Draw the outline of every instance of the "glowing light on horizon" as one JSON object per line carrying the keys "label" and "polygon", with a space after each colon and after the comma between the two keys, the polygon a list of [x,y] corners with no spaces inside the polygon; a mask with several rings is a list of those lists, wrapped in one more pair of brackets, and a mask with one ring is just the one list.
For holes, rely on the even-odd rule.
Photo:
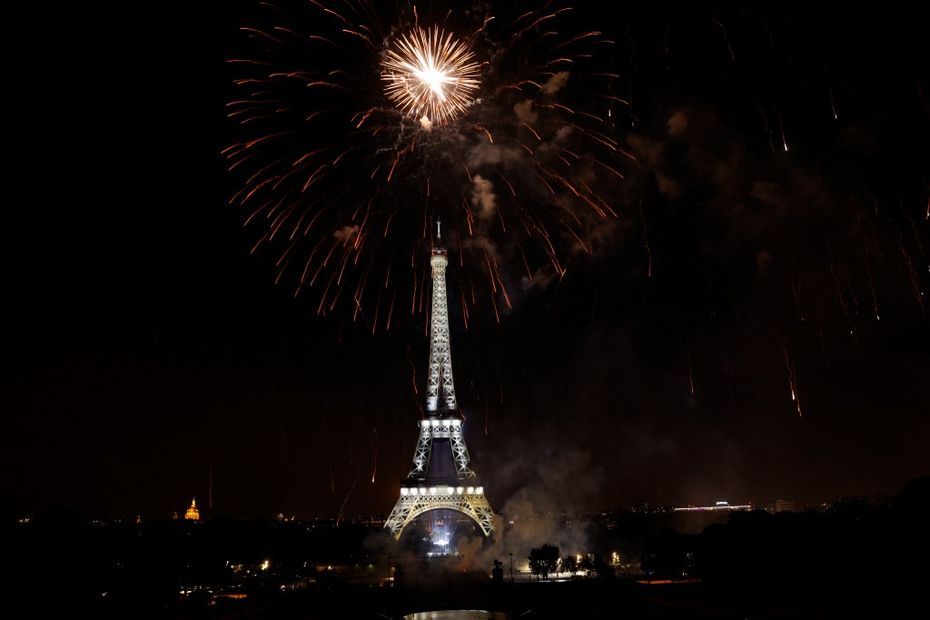
{"label": "glowing light on horizon", "polygon": [[480,85],[479,65],[474,59],[474,55],[467,45],[439,28],[435,27],[429,30],[418,28],[400,37],[392,48],[387,51],[382,64],[382,78],[386,83],[385,90],[389,99],[404,113],[420,120],[422,126],[427,129],[450,122],[463,113],[474,100],[473,95]]}

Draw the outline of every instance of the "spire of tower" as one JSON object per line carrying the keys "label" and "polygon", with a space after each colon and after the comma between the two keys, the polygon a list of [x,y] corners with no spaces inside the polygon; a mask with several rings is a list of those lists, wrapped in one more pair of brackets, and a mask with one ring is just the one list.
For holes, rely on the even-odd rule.
{"label": "spire of tower", "polygon": [[435,415],[439,412],[450,413],[458,411],[454,386],[452,367],[445,272],[448,262],[445,249],[441,244],[441,223],[437,220],[437,231],[436,243],[433,248],[430,261],[432,269],[432,298],[430,326],[430,350],[427,395],[427,410],[430,415]]}

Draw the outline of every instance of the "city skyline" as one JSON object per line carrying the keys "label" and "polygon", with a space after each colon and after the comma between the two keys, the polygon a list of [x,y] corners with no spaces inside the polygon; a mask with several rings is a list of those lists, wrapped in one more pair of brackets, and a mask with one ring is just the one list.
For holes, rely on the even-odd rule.
{"label": "city skyline", "polygon": [[[616,96],[632,103],[613,119],[612,134],[634,157],[610,200],[619,216],[565,260],[566,273],[524,281],[518,253],[508,256],[500,277],[512,294],[510,309],[485,302],[463,314],[465,267],[450,259],[449,320],[456,353],[457,397],[467,419],[467,440],[496,509],[593,510],[629,506],[824,500],[846,496],[897,495],[908,481],[927,473],[930,337],[922,299],[928,286],[928,177],[927,45],[912,21],[853,7],[839,19],[825,6],[791,10],[655,6],[648,3],[613,9],[604,19],[579,6],[576,23],[596,22],[617,48],[606,58],[617,71]],[[91,517],[182,514],[194,495],[202,511],[212,490],[215,515],[232,516],[387,514],[408,468],[422,407],[428,337],[426,313],[404,307],[388,330],[370,307],[318,316],[319,299],[276,284],[278,255],[261,249],[229,199],[239,188],[221,151],[237,139],[225,116],[237,70],[225,61],[248,47],[240,27],[263,22],[258,8],[246,2],[130,7],[102,1],[78,3],[50,14],[28,2],[14,2],[10,77],[16,94],[3,273],[6,295],[3,389],[10,425],[4,435],[4,509],[17,515],[68,509]],[[584,104],[570,75],[561,95]],[[425,237],[412,255],[426,264],[430,243]],[[504,180],[487,178],[497,196],[510,193]],[[512,118],[529,118],[539,110],[525,105]],[[468,201],[488,198],[466,186]]]}

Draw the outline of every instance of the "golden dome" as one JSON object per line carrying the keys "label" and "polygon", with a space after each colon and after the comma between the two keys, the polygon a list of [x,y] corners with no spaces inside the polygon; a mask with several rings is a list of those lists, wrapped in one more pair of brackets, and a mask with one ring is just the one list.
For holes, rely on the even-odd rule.
{"label": "golden dome", "polygon": [[196,506],[196,499],[192,497],[192,501],[190,507],[186,511],[184,517],[185,520],[200,520],[200,514],[198,509]]}

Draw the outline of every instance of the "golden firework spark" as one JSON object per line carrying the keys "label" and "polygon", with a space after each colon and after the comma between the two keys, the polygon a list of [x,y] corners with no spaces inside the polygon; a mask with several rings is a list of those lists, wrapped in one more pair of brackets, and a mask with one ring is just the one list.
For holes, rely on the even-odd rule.
{"label": "golden firework spark", "polygon": [[402,35],[386,53],[382,66],[382,79],[386,82],[385,90],[388,97],[403,113],[418,119],[426,127],[446,124],[464,112],[474,99],[473,95],[480,85],[479,65],[474,59],[474,55],[466,44],[437,27],[427,30],[418,27],[406,35]]}

